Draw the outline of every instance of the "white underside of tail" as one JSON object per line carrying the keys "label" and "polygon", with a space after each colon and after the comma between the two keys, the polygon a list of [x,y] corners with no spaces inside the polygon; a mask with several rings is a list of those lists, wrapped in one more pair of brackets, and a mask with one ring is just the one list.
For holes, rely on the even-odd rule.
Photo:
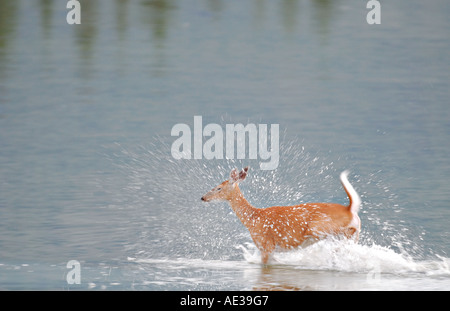
{"label": "white underside of tail", "polygon": [[361,204],[361,200],[358,194],[349,181],[348,178],[349,171],[347,169],[346,171],[342,172],[340,176],[340,179],[344,187],[350,195],[352,203],[350,208],[351,212],[357,214],[359,210]]}
{"label": "white underside of tail", "polygon": [[352,226],[358,229],[359,232],[360,228],[360,220],[358,214],[359,208],[360,210],[361,200],[358,194],[349,181],[348,178],[349,171],[347,170],[343,172],[342,172],[340,176],[340,179],[344,187],[348,193],[350,197],[352,204],[351,202],[350,210],[353,216],[350,226]]}

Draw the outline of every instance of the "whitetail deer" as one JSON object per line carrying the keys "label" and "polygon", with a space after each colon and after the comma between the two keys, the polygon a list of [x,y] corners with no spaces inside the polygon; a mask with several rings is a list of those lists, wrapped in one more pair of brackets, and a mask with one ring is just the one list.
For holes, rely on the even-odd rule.
{"label": "whitetail deer", "polygon": [[231,171],[230,178],[211,190],[200,199],[206,202],[214,200],[228,201],[241,222],[247,227],[255,244],[260,251],[262,263],[267,264],[270,254],[278,248],[289,249],[308,244],[307,241],[313,242],[330,235],[341,236],[358,240],[360,229],[360,219],[357,214],[361,203],[359,196],[348,180],[348,171],[342,172],[340,176],[341,182],[346,192],[350,202],[348,206],[334,203],[308,203],[291,206],[276,206],[265,208],[255,208],[245,199],[239,188],[238,184],[246,178],[249,167],[246,167],[238,173],[235,168]]}

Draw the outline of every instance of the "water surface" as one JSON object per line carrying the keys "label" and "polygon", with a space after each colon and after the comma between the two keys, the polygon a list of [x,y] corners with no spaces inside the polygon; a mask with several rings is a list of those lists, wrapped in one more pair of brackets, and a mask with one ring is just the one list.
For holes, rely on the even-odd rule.
{"label": "water surface", "polygon": [[[82,1],[82,25],[67,25],[65,1],[38,1],[32,6],[25,0],[0,2],[0,289],[126,289],[163,290],[342,289],[419,289],[442,290],[450,288],[449,249],[450,116],[449,95],[449,2],[442,0],[383,3],[381,25],[367,25],[365,4],[331,0],[289,1],[183,1],[179,0],[127,1]],[[337,177],[344,168],[352,170],[351,181],[362,197],[360,245],[349,245],[328,241],[313,248],[275,256],[272,267],[262,269],[248,233],[226,204],[203,204],[198,198],[225,179],[233,166],[251,165],[249,176],[241,188],[249,201],[257,207],[313,201],[347,202]],[[280,124],[280,165],[276,171],[260,171],[256,161],[173,160],[170,153],[171,129],[177,122],[192,125],[195,115],[202,115],[204,123]],[[66,283],[68,260],[80,261],[82,277],[80,285]]]}

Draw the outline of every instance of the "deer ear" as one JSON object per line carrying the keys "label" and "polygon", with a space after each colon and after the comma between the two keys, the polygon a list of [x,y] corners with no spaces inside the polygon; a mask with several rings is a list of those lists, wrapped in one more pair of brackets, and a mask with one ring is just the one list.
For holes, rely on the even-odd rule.
{"label": "deer ear", "polygon": [[236,169],[233,169],[230,174],[230,179],[232,182],[236,182],[238,180],[238,176],[237,171]]}
{"label": "deer ear", "polygon": [[248,170],[248,166],[246,167],[242,170],[240,171],[239,176],[239,180],[244,180],[246,178]]}

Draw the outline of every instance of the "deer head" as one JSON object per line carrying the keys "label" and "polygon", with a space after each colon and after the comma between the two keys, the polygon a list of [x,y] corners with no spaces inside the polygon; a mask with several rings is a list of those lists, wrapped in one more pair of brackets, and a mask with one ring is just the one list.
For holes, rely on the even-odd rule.
{"label": "deer head", "polygon": [[233,194],[239,182],[244,180],[247,177],[248,167],[246,167],[238,173],[236,169],[233,169],[230,174],[230,179],[223,182],[211,190],[203,196],[202,196],[201,200],[207,202],[215,200],[220,201],[230,200],[233,196]]}

